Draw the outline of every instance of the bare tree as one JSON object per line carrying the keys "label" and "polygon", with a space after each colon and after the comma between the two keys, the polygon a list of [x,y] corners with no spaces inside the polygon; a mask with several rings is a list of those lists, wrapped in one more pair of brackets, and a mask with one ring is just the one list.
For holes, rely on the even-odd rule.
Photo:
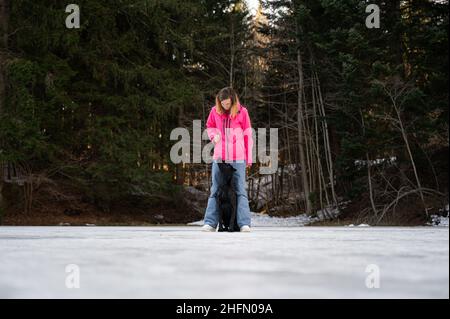
{"label": "bare tree", "polygon": [[[299,151],[301,171],[303,186],[305,205],[305,210],[307,214],[311,214],[312,208],[311,210],[310,195],[308,177],[308,169],[306,160],[304,146],[305,148],[304,133],[304,107],[303,94],[304,88],[303,65],[302,56],[299,43],[298,42],[297,55],[297,60],[298,82],[298,96],[297,121],[298,129]],[[299,28],[296,23],[297,37],[297,41],[299,41]]]}
{"label": "bare tree", "polygon": [[422,185],[418,173],[413,154],[412,153],[406,128],[402,117],[403,105],[406,96],[411,93],[414,88],[410,83],[403,83],[400,78],[395,77],[390,81],[383,82],[379,81],[375,81],[375,83],[381,86],[389,99],[392,107],[395,113],[395,117],[390,116],[388,113],[383,116],[390,121],[399,131],[405,144],[405,145],[414,174],[417,186],[416,192],[418,192],[422,202],[426,216],[428,216],[428,211],[425,202]]}

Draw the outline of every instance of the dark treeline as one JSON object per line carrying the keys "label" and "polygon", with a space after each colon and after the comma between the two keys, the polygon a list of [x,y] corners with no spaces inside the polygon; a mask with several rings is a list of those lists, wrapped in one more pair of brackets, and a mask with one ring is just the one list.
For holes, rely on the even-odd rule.
{"label": "dark treeline", "polygon": [[337,1],[268,1],[267,6],[271,23],[265,32],[269,37],[267,76],[263,88],[263,98],[259,100],[260,106],[267,107],[268,112],[259,112],[261,121],[269,121],[270,125],[283,128],[282,163],[293,164],[296,174],[287,174],[288,185],[284,187],[285,193],[276,191],[273,201],[284,202],[283,195],[293,189],[300,189],[305,200],[299,208],[313,213],[321,208],[326,217],[333,217],[333,208],[345,208],[354,219],[375,223],[394,219],[398,222],[406,223],[416,218],[420,219],[444,206],[448,185],[448,1],[370,1],[380,6],[380,29],[367,28],[365,22],[367,1],[341,0]]}
{"label": "dark treeline", "polygon": [[[80,29],[66,28],[66,4],[49,0],[0,0],[0,216],[32,215],[39,211],[92,208],[108,214],[124,206],[131,214],[134,210],[169,209],[189,219],[186,189],[209,190],[209,164],[173,164],[169,158],[171,146],[170,133],[176,127],[192,128],[192,120],[205,120],[218,89],[232,85],[238,92],[242,103],[248,107],[254,127],[279,127],[279,170],[271,175],[259,175],[257,162],[249,171],[249,194],[253,210],[282,215],[306,213],[335,219],[337,210],[350,218],[373,223],[399,223],[422,222],[448,201],[448,1],[371,1],[380,7],[380,28],[369,29],[365,26],[367,1],[348,0],[264,1],[253,18],[244,1],[176,0],[80,0]],[[197,207],[198,217],[205,207]]]}

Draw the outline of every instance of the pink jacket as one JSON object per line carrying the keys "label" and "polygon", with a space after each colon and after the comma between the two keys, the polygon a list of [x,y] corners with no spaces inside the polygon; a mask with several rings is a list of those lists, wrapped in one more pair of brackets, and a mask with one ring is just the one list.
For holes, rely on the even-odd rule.
{"label": "pink jacket", "polygon": [[244,106],[240,104],[238,113],[234,119],[228,114],[218,114],[214,105],[209,114],[206,125],[209,138],[212,141],[215,135],[220,134],[221,140],[215,145],[213,157],[214,160],[220,159],[227,160],[245,160],[248,166],[252,164],[252,151],[253,143],[250,118],[247,110]]}

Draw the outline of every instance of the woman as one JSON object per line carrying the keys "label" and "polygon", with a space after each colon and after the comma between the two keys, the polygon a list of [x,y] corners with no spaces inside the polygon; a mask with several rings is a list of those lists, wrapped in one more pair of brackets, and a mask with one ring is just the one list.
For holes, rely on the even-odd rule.
{"label": "woman", "polygon": [[236,193],[237,201],[237,222],[241,232],[250,232],[251,218],[246,188],[245,189],[246,171],[246,166],[250,167],[252,163],[252,148],[253,144],[251,130],[251,124],[248,112],[244,106],[240,104],[237,94],[231,87],[226,87],[219,91],[216,97],[216,104],[211,110],[206,125],[208,134],[210,139],[214,145],[214,151],[212,167],[212,184],[207,206],[202,231],[215,231],[219,221],[219,213],[216,201],[216,197],[221,180],[220,170],[217,163],[224,161],[232,165],[235,170],[232,181]]}

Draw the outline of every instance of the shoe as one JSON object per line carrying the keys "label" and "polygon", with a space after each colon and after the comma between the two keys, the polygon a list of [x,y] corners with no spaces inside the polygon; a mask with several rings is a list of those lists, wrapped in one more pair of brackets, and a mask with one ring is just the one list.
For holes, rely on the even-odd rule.
{"label": "shoe", "polygon": [[251,232],[251,230],[249,226],[245,225],[240,228],[240,232]]}
{"label": "shoe", "polygon": [[206,224],[202,226],[202,231],[205,232],[215,232],[216,230],[217,229],[209,225]]}

